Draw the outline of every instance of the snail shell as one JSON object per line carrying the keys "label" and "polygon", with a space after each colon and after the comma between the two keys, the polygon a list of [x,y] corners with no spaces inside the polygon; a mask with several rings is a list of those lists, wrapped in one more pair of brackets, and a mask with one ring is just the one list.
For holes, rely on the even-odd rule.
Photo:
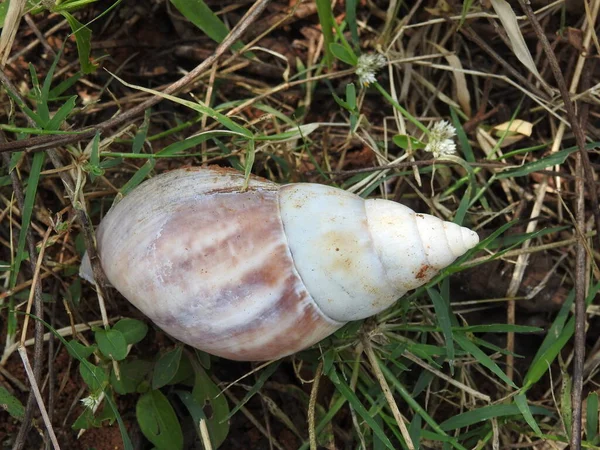
{"label": "snail shell", "polygon": [[[163,330],[183,342],[209,353],[234,360],[266,360],[279,358],[307,348],[331,334],[349,321],[366,318],[387,308],[408,291],[423,284],[478,242],[477,233],[426,214],[418,214],[401,204],[384,200],[367,200],[337,188],[307,183],[279,185],[257,177],[251,177],[247,189],[243,190],[244,176],[233,170],[210,167],[177,170],[160,175],[143,183],[109,211],[97,230],[98,249],[102,266],[113,286]],[[82,275],[90,279],[88,261],[82,265]]]}

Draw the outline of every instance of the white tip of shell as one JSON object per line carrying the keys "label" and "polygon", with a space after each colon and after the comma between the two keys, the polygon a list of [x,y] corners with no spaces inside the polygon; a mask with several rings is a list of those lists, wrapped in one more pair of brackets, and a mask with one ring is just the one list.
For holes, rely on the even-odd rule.
{"label": "white tip of shell", "polygon": [[448,246],[454,257],[457,258],[461,256],[476,245],[480,241],[477,233],[451,222],[442,222],[447,241]]}
{"label": "white tip of shell", "polygon": [[469,250],[475,247],[479,242],[479,237],[477,233],[469,229],[463,227],[461,231],[462,233],[462,238],[468,251]]}

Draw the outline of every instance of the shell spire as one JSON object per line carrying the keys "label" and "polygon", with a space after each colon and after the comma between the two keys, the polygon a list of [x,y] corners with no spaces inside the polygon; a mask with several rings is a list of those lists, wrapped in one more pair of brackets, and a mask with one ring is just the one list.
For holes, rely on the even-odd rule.
{"label": "shell spire", "polygon": [[386,200],[367,200],[365,204],[369,225],[373,240],[390,280],[401,295],[424,284],[442,269],[474,247],[479,241],[478,233],[453,223],[441,220],[431,215],[416,213],[406,206]]}

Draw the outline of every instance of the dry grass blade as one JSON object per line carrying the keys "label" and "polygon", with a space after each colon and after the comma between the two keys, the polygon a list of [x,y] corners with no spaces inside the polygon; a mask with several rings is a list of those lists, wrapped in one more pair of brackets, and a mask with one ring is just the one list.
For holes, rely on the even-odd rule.
{"label": "dry grass blade", "polygon": [[517,18],[510,4],[505,0],[490,0],[504,28],[511,43],[513,52],[519,60],[540,82],[545,83],[539,72],[532,56],[526,44],[520,29]]}
{"label": "dry grass blade", "polygon": [[21,346],[18,347],[18,352],[23,362],[28,378],[30,382],[33,394],[41,413],[45,425],[51,440],[53,446],[55,450],[60,450],[60,447],[44,404],[44,401],[41,395],[38,384],[35,377],[26,352],[25,348]]}
{"label": "dry grass blade", "polygon": [[373,373],[374,373],[391,410],[393,415],[409,450],[415,450],[415,446],[409,433],[404,420],[400,412],[386,379],[379,366],[379,362],[375,354],[368,336],[364,333],[361,340],[366,354],[369,360]]}
{"label": "dry grass blade", "polygon": [[0,58],[2,66],[6,64],[18,29],[20,24],[24,9],[27,3],[27,0],[11,0],[9,4],[7,13],[4,21],[4,25],[0,37]]}
{"label": "dry grass blade", "polygon": [[439,51],[444,54],[444,57],[452,69],[455,69],[452,72],[455,82],[455,93],[458,103],[463,111],[469,119],[472,115],[471,102],[471,98],[463,66],[457,55],[450,53],[442,47],[436,44],[434,44]]}

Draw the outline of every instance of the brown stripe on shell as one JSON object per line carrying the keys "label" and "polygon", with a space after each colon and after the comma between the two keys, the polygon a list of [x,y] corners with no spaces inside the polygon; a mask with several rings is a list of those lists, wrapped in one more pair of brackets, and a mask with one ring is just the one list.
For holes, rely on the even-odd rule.
{"label": "brown stripe on shell", "polygon": [[189,194],[192,201],[179,201],[165,217],[158,215],[136,217],[136,205],[123,205],[122,219],[136,223],[134,232],[116,248],[110,245],[110,259],[103,252],[102,260],[112,283],[126,297],[169,334],[193,346],[214,354],[232,359],[264,360],[282,357],[312,345],[330,334],[342,325],[325,317],[315,304],[296,271],[289,251],[278,211],[278,192],[260,189],[243,192],[231,192],[227,189],[201,196]]}

